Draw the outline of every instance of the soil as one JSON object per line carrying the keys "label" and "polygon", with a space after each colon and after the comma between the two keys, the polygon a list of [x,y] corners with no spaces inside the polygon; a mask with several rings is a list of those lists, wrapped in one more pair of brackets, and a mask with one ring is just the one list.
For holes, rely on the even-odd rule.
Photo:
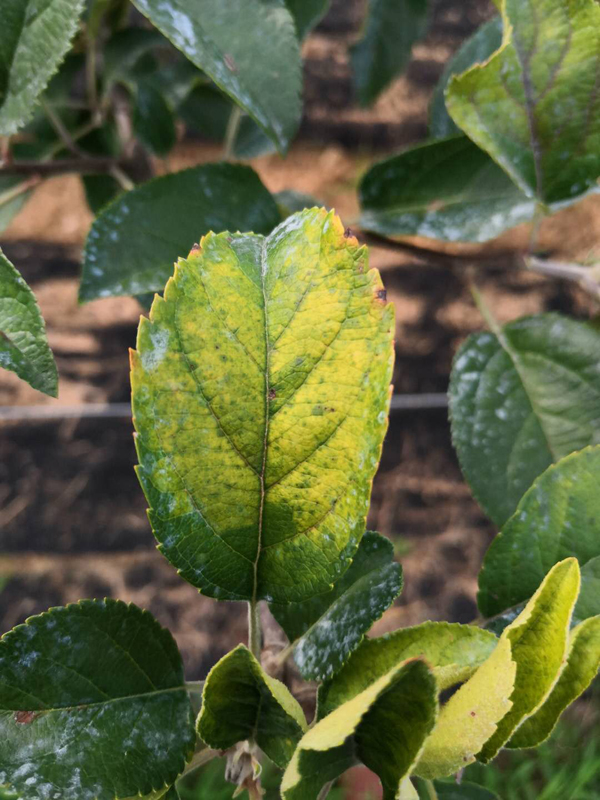
{"label": "soil", "polygon": [[[3,422],[0,427],[0,574],[11,578],[0,595],[0,632],[8,629],[32,614],[84,597],[116,596],[151,610],[174,633],[182,650],[190,680],[202,678],[217,658],[245,637],[245,610],[241,605],[213,602],[182,581],[155,549],[145,511],[145,501],[133,471],[135,460],[130,419],[114,419]],[[285,161],[271,155],[252,162],[270,190],[291,188],[310,193],[337,210],[348,225],[357,215],[355,184],[375,153],[415,142],[426,134],[427,100],[449,54],[490,13],[491,3],[437,1],[431,34],[417,48],[409,71],[369,110],[357,109],[352,100],[347,51],[361,21],[361,3],[339,1],[306,45],[306,112],[300,140]],[[452,448],[446,409],[423,409],[393,413],[372,498],[368,525],[395,540],[405,571],[405,590],[397,603],[375,627],[375,633],[433,618],[467,622],[475,617],[476,576],[484,553],[495,531],[469,494]],[[59,401],[42,397],[8,372],[0,375],[0,404],[11,405],[128,402],[128,347],[133,346],[140,307],[134,299],[101,300],[79,307],[77,297],[80,251],[91,220],[77,178],[51,179],[39,189],[2,239],[3,249],[37,293],[61,376]],[[439,266],[436,259],[372,248],[371,263],[379,268],[397,312],[395,386],[396,393],[445,392],[454,351],[467,335],[483,324],[468,295],[464,270]],[[590,316],[591,304],[577,287],[510,269],[510,252],[525,247],[529,233],[525,226],[484,247],[439,248],[468,254],[475,265],[489,252],[506,253],[506,266],[483,271],[479,283],[500,321],[545,310],[557,310],[580,317]],[[600,199],[592,198],[542,225],[541,247],[561,258],[584,258],[596,249],[600,236]],[[208,143],[182,142],[170,160],[170,169],[219,159],[220,149]]]}

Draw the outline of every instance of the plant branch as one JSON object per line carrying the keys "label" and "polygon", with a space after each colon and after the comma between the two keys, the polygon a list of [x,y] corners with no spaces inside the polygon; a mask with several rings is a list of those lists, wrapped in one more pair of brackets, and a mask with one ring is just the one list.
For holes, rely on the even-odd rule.
{"label": "plant branch", "polygon": [[235,104],[228,119],[224,142],[224,160],[231,161],[233,157],[235,143],[243,115],[243,111]]}
{"label": "plant branch", "polygon": [[48,102],[42,97],[40,101],[44,112],[61,140],[65,148],[77,157],[81,157],[83,153],[77,146],[71,135],[63,123],[59,116]]}
{"label": "plant branch", "polygon": [[424,782],[428,795],[429,800],[438,800],[438,795],[434,785],[431,780],[425,780]]}
{"label": "plant branch", "polygon": [[36,186],[42,181],[41,176],[34,175],[13,187],[1,193],[0,194],[0,208]]}
{"label": "plant branch", "polygon": [[500,339],[502,338],[502,333],[500,325],[493,315],[486,302],[482,294],[479,290],[474,281],[470,279],[469,283],[469,287],[474,303],[491,331]]}
{"label": "plant branch", "polygon": [[525,259],[526,267],[530,270],[548,277],[570,280],[576,283],[585,291],[597,300],[600,300],[600,273],[597,267],[587,267],[577,264],[541,259],[534,256]]}
{"label": "plant branch", "polygon": [[106,157],[91,157],[67,158],[53,161],[27,160],[21,160],[0,165],[0,175],[35,175],[47,177],[68,173],[110,173],[113,168],[123,163],[114,158]]}

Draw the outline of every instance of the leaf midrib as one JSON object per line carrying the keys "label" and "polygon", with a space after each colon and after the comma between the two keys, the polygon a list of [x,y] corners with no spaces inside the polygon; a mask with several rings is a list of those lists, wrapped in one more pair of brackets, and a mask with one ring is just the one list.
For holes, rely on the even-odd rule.
{"label": "leaf midrib", "polygon": [[79,710],[115,704],[119,702],[123,702],[143,698],[148,698],[159,695],[182,691],[187,692],[184,683],[179,686],[145,692],[86,703],[82,703],[66,706],[51,706],[47,708],[37,709],[0,709],[0,714],[13,714],[18,710],[32,711],[37,714],[41,714],[54,713],[64,711]]}

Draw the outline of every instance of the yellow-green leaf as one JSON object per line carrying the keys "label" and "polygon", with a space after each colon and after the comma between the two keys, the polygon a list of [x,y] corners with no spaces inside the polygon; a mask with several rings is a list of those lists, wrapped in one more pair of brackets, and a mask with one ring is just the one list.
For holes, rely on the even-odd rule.
{"label": "yellow-green leaf", "polygon": [[156,297],[148,319],[141,319],[136,351],[132,355],[133,408],[140,465],[137,471],[151,508],[149,515],[162,552],[189,582],[208,595],[231,600],[258,598],[281,603],[301,601],[327,590],[347,567],[363,535],[372,482],[386,429],[393,350],[394,315],[376,270],[368,270],[366,253],[333,213],[314,208],[291,216],[268,236],[223,233],[207,235],[186,260],[180,260],[162,298]]}
{"label": "yellow-green leaf", "polygon": [[586,620],[571,631],[567,663],[550,695],[538,711],[521,725],[508,743],[508,747],[521,748],[535,747],[546,739],[552,732],[560,716],[567,706],[583,693],[597,674],[600,664],[600,615]]}
{"label": "yellow-green leaf", "polygon": [[311,728],[302,739],[284,775],[281,788],[283,800],[313,800],[326,782],[334,779],[358,759],[380,776],[384,789],[384,800],[394,800],[400,790],[401,783],[409,773],[419,755],[425,739],[433,727],[437,713],[437,690],[435,678],[423,660],[415,659],[402,663],[381,677],[362,692],[338,708]]}
{"label": "yellow-green leaf", "polygon": [[365,640],[351,656],[336,676],[321,686],[319,690],[318,709],[320,719],[356,696],[399,664],[410,658],[423,657],[432,668],[439,690],[444,689],[466,679],[485,661],[495,648],[498,639],[491,633],[475,627],[443,622],[427,622],[417,626],[398,630],[384,636]]}
{"label": "yellow-green leaf", "polygon": [[208,746],[218,750],[226,750],[241,741],[253,738],[273,762],[283,768],[287,765],[307,726],[301,707],[283,683],[267,675],[251,652],[244,645],[240,645],[215,664],[208,676],[203,690],[202,707],[197,723],[197,731],[201,738]]}

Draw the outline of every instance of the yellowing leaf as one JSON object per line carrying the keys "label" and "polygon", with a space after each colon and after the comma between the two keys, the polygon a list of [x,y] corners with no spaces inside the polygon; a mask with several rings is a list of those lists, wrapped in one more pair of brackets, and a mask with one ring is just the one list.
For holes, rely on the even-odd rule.
{"label": "yellowing leaf", "polygon": [[333,213],[314,209],[292,215],[267,237],[251,234],[208,234],[186,260],[180,260],[162,298],[155,298],[149,320],[141,319],[136,352],[132,354],[133,409],[140,465],[137,471],[151,508],[149,515],[162,552],[191,584],[215,598],[234,600],[258,598],[281,603],[301,601],[327,590],[347,567],[363,535],[372,482],[386,429],[393,350],[394,317],[376,270],[367,270],[366,254]]}
{"label": "yellowing leaf", "polygon": [[508,743],[508,747],[521,748],[535,747],[546,739],[552,732],[561,714],[590,684],[596,675],[600,666],[600,615],[586,620],[571,631],[567,663],[550,695],[538,711],[521,725]]}
{"label": "yellowing leaf", "polygon": [[218,750],[228,749],[238,742],[253,738],[274,763],[283,768],[287,765],[306,727],[306,722],[301,707],[283,683],[267,675],[251,652],[245,647],[240,645],[221,659],[212,669],[207,678],[203,692],[202,707],[197,723],[197,730],[202,739],[208,746]]}
{"label": "yellowing leaf", "polygon": [[283,777],[281,792],[284,800],[311,800],[317,797],[322,786],[342,773],[358,759],[380,776],[384,789],[384,800],[394,800],[398,793],[401,782],[409,773],[421,750],[425,739],[433,727],[437,713],[436,682],[425,661],[414,659],[399,665],[373,683],[365,690],[320,721],[304,735]]}

